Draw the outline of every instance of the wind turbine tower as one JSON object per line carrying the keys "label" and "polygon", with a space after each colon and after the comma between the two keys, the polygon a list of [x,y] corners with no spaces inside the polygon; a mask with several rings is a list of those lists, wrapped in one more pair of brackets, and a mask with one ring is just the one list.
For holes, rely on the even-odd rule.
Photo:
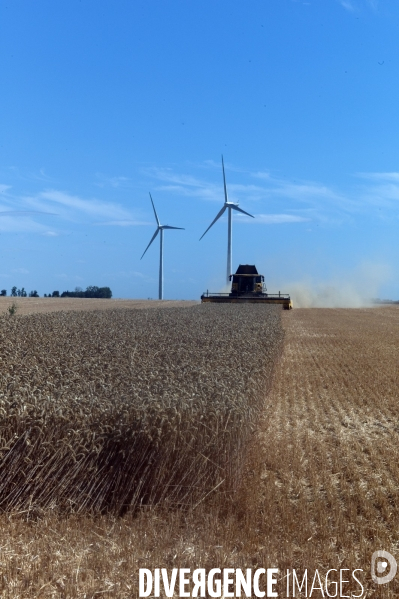
{"label": "wind turbine tower", "polygon": [[150,246],[160,232],[160,254],[159,277],[159,299],[162,300],[163,298],[163,233],[165,229],[177,229],[184,230],[184,228],[179,227],[175,227],[167,225],[161,225],[150,193],[150,198],[154,212],[155,217],[157,224],[157,228],[154,234],[144,252],[141,257],[141,260],[145,254]]}
{"label": "wind turbine tower", "polygon": [[202,239],[209,230],[224,213],[227,208],[228,212],[228,234],[227,257],[227,268],[226,279],[227,285],[229,282],[229,278],[232,273],[232,210],[235,210],[253,218],[254,216],[245,211],[238,207],[238,203],[230,202],[228,198],[226,182],[224,165],[223,156],[222,157],[222,165],[223,175],[224,189],[225,201],[223,207],[201,237],[200,240]]}

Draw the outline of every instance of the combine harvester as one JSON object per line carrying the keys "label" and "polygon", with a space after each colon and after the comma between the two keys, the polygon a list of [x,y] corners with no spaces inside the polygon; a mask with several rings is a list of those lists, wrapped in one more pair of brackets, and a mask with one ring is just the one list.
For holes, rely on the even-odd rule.
{"label": "combine harvester", "polygon": [[201,303],[245,303],[268,304],[281,304],[286,311],[293,308],[292,302],[288,294],[269,294],[264,283],[264,275],[259,275],[255,265],[239,265],[235,274],[228,276],[232,280],[232,284],[230,293],[209,293],[208,291],[201,296]]}

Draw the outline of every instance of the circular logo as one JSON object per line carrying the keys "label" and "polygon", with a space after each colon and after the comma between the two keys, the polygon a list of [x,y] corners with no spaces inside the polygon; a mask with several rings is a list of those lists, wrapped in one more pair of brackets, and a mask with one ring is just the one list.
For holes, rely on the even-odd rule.
{"label": "circular logo", "polygon": [[[372,557],[371,566],[371,574],[373,581],[377,584],[385,584],[391,581],[395,577],[397,570],[397,563],[394,557],[390,553],[386,551],[381,550],[373,553]],[[390,568],[387,574],[383,575],[387,569],[389,563]]]}

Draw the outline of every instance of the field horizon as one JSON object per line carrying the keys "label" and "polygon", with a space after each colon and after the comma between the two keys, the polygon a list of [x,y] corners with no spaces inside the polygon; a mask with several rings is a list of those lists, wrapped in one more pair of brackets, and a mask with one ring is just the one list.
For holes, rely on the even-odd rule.
{"label": "field horizon", "polygon": [[38,313],[44,313],[60,311],[102,310],[115,309],[140,309],[160,307],[168,308],[171,307],[187,307],[199,304],[199,301],[193,300],[161,300],[125,299],[113,298],[109,299],[93,298],[70,298],[66,297],[62,298],[42,297],[37,298],[31,297],[18,297],[6,296],[0,298],[0,313],[7,313],[8,309],[12,304],[16,305],[16,314],[22,315]]}

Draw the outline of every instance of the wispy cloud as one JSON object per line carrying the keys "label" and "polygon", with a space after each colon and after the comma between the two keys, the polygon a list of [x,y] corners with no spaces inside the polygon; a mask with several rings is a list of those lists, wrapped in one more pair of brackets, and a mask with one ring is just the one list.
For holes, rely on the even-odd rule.
{"label": "wispy cloud", "polygon": [[42,168],[37,172],[32,172],[28,174],[28,178],[49,184],[54,181],[53,177],[52,177],[46,173],[44,168]]}
{"label": "wispy cloud", "polygon": [[[276,176],[268,170],[263,171],[245,172],[239,169],[226,168],[226,174],[229,199],[239,203],[241,207],[257,217],[254,221],[241,216],[236,219],[242,222],[254,222],[262,224],[299,223],[307,221],[316,221],[320,223],[341,224],[345,221],[353,221],[361,215],[373,214],[380,218],[388,218],[388,212],[384,213],[383,208],[390,210],[397,206],[399,201],[399,172],[380,172],[356,173],[355,178],[364,182],[341,187],[329,185],[319,181],[295,180]],[[147,171],[147,175],[154,179],[154,185],[156,190],[220,204],[224,201],[224,195],[222,178],[215,184],[214,179],[215,173],[214,164],[207,164],[209,179],[204,174],[204,164],[200,177],[178,173],[170,169],[155,168]],[[376,207],[382,210],[376,212]]]}
{"label": "wispy cloud", "polygon": [[309,181],[292,181],[285,179],[273,177],[268,173],[256,172],[252,176],[264,180],[266,187],[267,193],[269,197],[282,198],[306,205],[320,208],[323,204],[338,207],[342,210],[347,211],[355,208],[356,203],[348,194],[321,183]]}
{"label": "wispy cloud", "polygon": [[[237,222],[270,225],[289,223],[299,224],[310,221],[327,224],[339,224],[345,221],[353,221],[360,215],[372,215],[378,218],[392,218],[394,210],[396,218],[399,201],[399,172],[356,172],[353,184],[339,187],[321,181],[303,180],[279,176],[267,170],[247,171],[226,165],[227,188],[230,200],[239,203],[242,208],[257,217],[253,219],[237,215]],[[89,198],[58,189],[45,189],[29,195],[19,195],[9,185],[0,184],[0,232],[30,232],[52,237],[62,234],[66,222],[69,228],[74,223],[94,226],[125,227],[153,224],[140,219],[135,211],[119,203],[93,197]],[[209,218],[219,210],[224,200],[223,181],[220,166],[204,163],[198,168],[190,164],[190,173],[182,173],[169,168],[157,168],[147,169],[145,187],[153,190],[153,197],[156,202],[157,191],[188,198],[193,212],[198,202],[210,202]]]}
{"label": "wispy cloud", "polygon": [[378,0],[366,0],[358,1],[357,4],[350,0],[338,0],[339,4],[346,10],[349,12],[357,12],[363,8],[361,7],[365,5],[374,11],[378,11]]}
{"label": "wispy cloud", "polygon": [[134,226],[148,225],[152,225],[154,224],[149,222],[138,220],[130,220],[127,219],[123,220],[113,220],[94,223],[95,225],[100,226],[119,226],[123,227]]}
{"label": "wispy cloud", "polygon": [[368,5],[374,10],[378,10],[378,0],[367,0]]}
{"label": "wispy cloud", "polygon": [[399,173],[395,172],[373,172],[369,173],[358,173],[357,176],[366,182],[358,186],[358,192],[364,205],[369,205],[380,209],[384,211],[381,217],[387,217],[387,212],[393,209],[397,210],[399,206]]}
{"label": "wispy cloud", "polygon": [[310,219],[290,214],[257,214],[253,216],[255,216],[256,222],[248,218],[248,222],[254,222],[266,224],[296,223],[309,221]]}
{"label": "wispy cloud", "polygon": [[[20,195],[10,193],[10,186],[1,185],[0,190],[4,192],[0,197],[0,230],[12,232],[35,232],[50,236],[55,236],[59,234],[65,221],[84,224],[111,226],[134,226],[142,224],[146,224],[136,217],[133,213],[117,203],[103,201],[96,198],[85,198],[55,189],[49,189],[30,195]],[[49,217],[53,219],[51,227],[44,224]]]}
{"label": "wispy cloud", "polygon": [[[230,168],[226,171],[228,195],[230,201],[238,202],[248,212],[259,214],[259,207],[263,209],[257,223],[265,223],[302,222],[312,220],[327,221],[338,221],[341,217],[339,213],[356,211],[357,205],[356,201],[347,194],[321,183],[310,181],[294,181],[276,177],[267,171],[258,171],[251,173],[234,170],[238,175],[234,177],[235,181],[230,181]],[[155,169],[147,170],[147,174],[159,182],[155,189],[162,191],[221,204],[224,200],[224,195],[222,178],[218,183],[201,178],[174,172],[170,169]],[[249,182],[237,183],[235,179],[244,177]],[[271,213],[272,205],[278,206],[276,214]]]}
{"label": "wispy cloud", "polygon": [[148,176],[164,183],[161,185],[158,184],[157,189],[161,191],[168,191],[185,196],[196,197],[213,201],[218,201],[220,197],[221,186],[189,175],[180,174],[166,168],[155,168],[146,169],[145,173]]}
{"label": "wispy cloud", "polygon": [[77,196],[71,195],[65,192],[54,190],[48,190],[39,194],[39,199],[44,199],[64,207],[74,212],[84,213],[89,216],[97,218],[117,219],[120,220],[129,219],[130,216],[128,212],[116,204],[105,202],[95,199],[83,199]]}
{"label": "wispy cloud", "polygon": [[367,173],[363,172],[355,174],[359,177],[365,179],[377,181],[392,182],[396,182],[399,184],[399,172],[373,172]]}
{"label": "wispy cloud", "polygon": [[339,2],[347,11],[354,12],[355,10],[355,9],[352,3],[348,0],[339,0]]}
{"label": "wispy cloud", "polygon": [[15,214],[4,211],[2,215],[0,212],[0,232],[19,233],[28,233],[30,232],[42,234],[46,231],[46,227],[40,223],[35,221],[30,215],[22,214],[18,216]]}
{"label": "wispy cloud", "polygon": [[128,177],[122,176],[107,176],[101,173],[96,173],[97,180],[94,184],[99,187],[104,187],[109,186],[114,188],[125,187],[127,186],[130,180]]}

